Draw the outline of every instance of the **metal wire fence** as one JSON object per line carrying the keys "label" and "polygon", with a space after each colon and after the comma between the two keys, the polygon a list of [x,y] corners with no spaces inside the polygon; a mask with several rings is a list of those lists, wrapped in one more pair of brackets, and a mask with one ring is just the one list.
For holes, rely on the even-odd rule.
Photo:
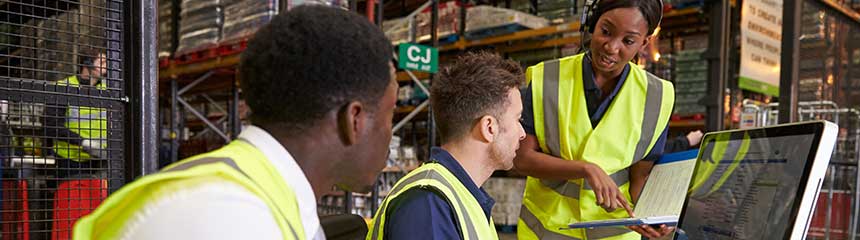
{"label": "metal wire fence", "polygon": [[75,220],[93,210],[112,191],[120,187],[124,180],[124,126],[126,117],[123,76],[123,2],[116,0],[59,0],[55,1],[1,0],[0,5],[0,239],[69,239]]}

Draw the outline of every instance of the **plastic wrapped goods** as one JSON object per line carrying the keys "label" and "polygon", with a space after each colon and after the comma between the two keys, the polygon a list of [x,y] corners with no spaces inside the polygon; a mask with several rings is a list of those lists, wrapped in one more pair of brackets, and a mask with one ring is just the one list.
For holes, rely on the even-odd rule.
{"label": "plastic wrapped goods", "polygon": [[174,12],[174,2],[170,0],[161,0],[157,3],[159,4],[158,11],[158,57],[170,57],[175,47],[176,33],[176,20],[178,16],[178,12]]}
{"label": "plastic wrapped goods", "polygon": [[547,19],[514,10],[488,6],[477,6],[468,9],[467,15],[466,28],[467,32],[503,26],[513,24],[519,25],[531,29],[542,28],[548,26],[549,22]]}
{"label": "plastic wrapped goods", "polygon": [[224,23],[221,41],[226,42],[232,41],[252,35],[258,29],[270,21],[274,16],[278,14],[278,0],[235,0],[225,7],[224,16]]}
{"label": "plastic wrapped goods", "polygon": [[180,15],[181,18],[179,26],[179,44],[176,53],[179,55],[198,50],[216,46],[220,39],[224,16],[223,12],[222,1],[218,0],[183,0],[181,5],[182,9]]}

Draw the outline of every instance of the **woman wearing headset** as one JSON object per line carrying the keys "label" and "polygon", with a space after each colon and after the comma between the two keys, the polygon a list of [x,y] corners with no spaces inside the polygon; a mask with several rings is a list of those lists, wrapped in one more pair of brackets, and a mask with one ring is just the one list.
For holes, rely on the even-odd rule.
{"label": "woman wearing headset", "polygon": [[631,217],[631,207],[636,201],[655,159],[661,155],[665,144],[666,130],[674,101],[674,90],[672,84],[654,76],[631,62],[638,53],[647,46],[662,17],[662,0],[601,0],[587,4],[582,32],[593,34],[590,43],[585,45],[589,50],[579,55],[543,62],[527,69],[528,90],[523,91],[524,114],[523,125],[528,135],[521,143],[515,162],[515,168],[528,176],[518,227],[518,239],[634,239],[663,237],[675,229],[665,226],[633,226],[628,229],[610,228],[560,230],[569,224],[576,222]]}

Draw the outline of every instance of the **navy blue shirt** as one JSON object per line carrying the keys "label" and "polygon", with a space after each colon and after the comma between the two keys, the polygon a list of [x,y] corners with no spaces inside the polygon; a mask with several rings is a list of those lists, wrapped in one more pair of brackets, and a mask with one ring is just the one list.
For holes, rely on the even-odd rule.
{"label": "navy blue shirt", "polygon": [[[431,188],[412,188],[404,192],[389,203],[384,230],[384,239],[462,239],[461,229],[452,205],[439,193]],[[495,202],[483,189],[478,187],[467,173],[452,155],[443,149],[434,147],[431,151],[431,160],[439,163],[451,172],[468,190],[477,201],[486,215],[489,224],[491,210]]]}
{"label": "navy blue shirt", "polygon": [[[584,57],[582,62],[583,84],[587,108],[592,127],[596,127],[602,118],[612,101],[616,96],[628,77],[630,69],[630,65],[625,65],[619,80],[612,91],[606,97],[596,83],[594,75],[589,57]],[[526,89],[522,90],[523,114],[521,123],[527,134],[536,135],[534,119],[534,114],[532,102],[532,95],[531,84]],[[669,128],[665,128],[652,149],[646,156],[644,160],[651,161],[655,161],[663,154]]]}

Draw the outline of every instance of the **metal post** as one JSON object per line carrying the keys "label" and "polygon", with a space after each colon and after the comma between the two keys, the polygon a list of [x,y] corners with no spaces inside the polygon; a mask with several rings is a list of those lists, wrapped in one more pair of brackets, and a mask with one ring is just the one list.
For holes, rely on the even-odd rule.
{"label": "metal post", "polygon": [[[111,16],[106,17],[117,19],[123,18],[123,22],[126,28],[124,32],[124,43],[126,47],[122,57],[124,66],[123,76],[126,86],[129,101],[127,103],[128,114],[130,121],[126,121],[127,136],[125,140],[125,160],[126,172],[125,177],[126,183],[140,176],[157,171],[158,164],[157,95],[157,66],[156,37],[157,5],[155,0],[142,0],[123,5],[127,14],[120,16],[118,11],[108,11]],[[108,7],[120,7],[120,5],[112,5]],[[109,67],[115,63],[109,61]]]}
{"label": "metal post", "polygon": [[431,36],[432,46],[434,47],[438,46],[438,28],[439,8],[439,4],[438,0],[430,0],[432,1],[431,20]]}
{"label": "metal post", "polygon": [[384,0],[376,0],[376,6],[377,10],[376,11],[376,15],[374,19],[376,25],[378,25],[381,29],[384,18],[384,13],[383,15],[384,7]]}
{"label": "metal post", "polygon": [[[178,136],[178,140],[180,144],[176,145],[181,149],[181,141],[183,141],[189,137],[187,136],[186,135],[186,130],[185,132],[186,124],[185,120],[186,118],[186,112],[182,106],[180,105],[178,109],[179,119],[177,122],[177,128],[179,133]],[[178,101],[181,98],[177,98]]]}
{"label": "metal post", "polygon": [[[850,235],[852,240],[857,239],[857,231],[858,219],[860,219],[860,128],[854,128],[854,162],[856,166],[854,169],[854,213],[851,217],[851,227],[849,228],[851,231]],[[854,121],[860,121],[860,116],[855,116],[858,118]]]}
{"label": "metal post", "polygon": [[704,99],[707,111],[707,120],[706,122],[708,131],[718,131],[724,129],[725,125],[723,116],[724,108],[724,96],[726,87],[728,66],[728,50],[731,26],[730,19],[730,5],[729,1],[711,1],[714,5],[711,9],[711,31],[708,50],[705,57],[708,61],[708,69],[709,73],[708,84],[708,96]]}
{"label": "metal post", "polygon": [[830,181],[828,185],[828,192],[827,201],[826,216],[824,228],[825,228],[825,232],[824,239],[830,239],[831,227],[832,209],[834,190],[835,175],[836,167],[831,164],[828,169]]}
{"label": "metal post", "polygon": [[170,113],[170,154],[170,162],[172,163],[178,161],[179,139],[179,131],[181,131],[178,126],[182,120],[180,117],[180,108],[177,101],[178,97],[178,84],[176,79],[171,79],[170,84],[171,82]]}
{"label": "metal post", "polygon": [[241,131],[241,121],[242,121],[239,108],[239,104],[240,99],[239,94],[240,94],[238,81],[234,80],[233,83],[232,95],[231,106],[232,111],[231,115],[232,121],[230,121],[231,125],[232,139],[236,139]]}
{"label": "metal post", "polygon": [[797,122],[798,79],[799,75],[799,53],[800,43],[799,39],[801,27],[801,19],[802,0],[786,0],[783,4],[782,38],[780,72],[779,123]]}
{"label": "metal post", "polygon": [[353,196],[352,192],[346,191],[345,190],[344,199],[344,206],[345,214],[351,214],[353,206],[352,201]]}
{"label": "metal post", "polygon": [[459,1],[459,5],[460,3],[459,9],[460,13],[458,34],[459,38],[457,39],[465,39],[466,25],[467,15],[467,11],[466,4],[469,2],[466,0],[463,0]]}
{"label": "metal post", "polygon": [[[438,46],[438,16],[439,6],[438,0],[432,0],[431,21],[431,36],[432,46],[434,47]],[[427,153],[429,154],[434,146],[436,145],[435,137],[435,123],[433,117],[432,104],[428,109],[428,149]],[[429,80],[432,85],[433,74],[430,74]]]}
{"label": "metal post", "polygon": [[538,0],[529,0],[531,4],[530,13],[533,14],[537,14],[537,12],[539,4]]}

